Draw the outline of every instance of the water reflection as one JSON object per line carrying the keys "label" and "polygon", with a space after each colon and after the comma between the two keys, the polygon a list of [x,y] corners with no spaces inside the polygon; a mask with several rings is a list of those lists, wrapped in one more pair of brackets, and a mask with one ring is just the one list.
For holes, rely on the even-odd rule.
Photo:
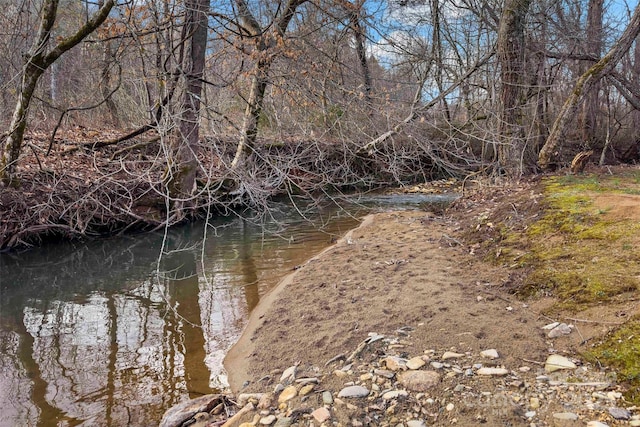
{"label": "water reflection", "polygon": [[274,214],[278,221],[286,221],[286,228],[269,221],[272,233],[265,232],[258,222],[236,219],[227,219],[208,224],[195,224],[171,231],[166,237],[162,233],[105,240],[97,242],[52,245],[20,255],[0,255],[0,426],[143,425],[156,424],[166,408],[180,401],[223,387],[227,380],[221,363],[226,351],[240,333],[248,314],[268,288],[290,269],[330,243],[331,238],[353,227],[357,222],[347,215],[318,231],[289,210],[281,206]]}
{"label": "water reflection", "polygon": [[[0,426],[112,426],[157,424],[166,409],[180,401],[222,388],[227,382],[222,363],[225,352],[241,332],[250,311],[258,304],[260,297],[284,275],[358,223],[351,215],[315,211],[316,227],[312,226],[289,205],[279,204],[273,207],[266,222],[228,218],[204,224],[192,224],[169,232],[117,238],[94,242],[50,245],[24,254],[0,254]],[[351,200],[380,208],[421,207],[430,197],[418,195]]]}

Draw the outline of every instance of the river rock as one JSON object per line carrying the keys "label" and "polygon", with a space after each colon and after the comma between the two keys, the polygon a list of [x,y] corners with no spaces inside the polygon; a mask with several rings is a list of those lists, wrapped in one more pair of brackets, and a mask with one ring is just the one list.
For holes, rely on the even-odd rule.
{"label": "river rock", "polygon": [[557,322],[553,322],[553,323],[548,324],[542,327],[542,329],[547,330],[551,330],[558,326],[561,323]]}
{"label": "river rock", "polygon": [[398,371],[406,368],[406,364],[407,362],[406,360],[396,356],[389,356],[384,359],[383,360],[387,368],[388,369],[392,371]]}
{"label": "river rock", "polygon": [[404,397],[408,396],[408,392],[404,390],[392,390],[383,394],[382,397],[385,400],[391,400],[396,399],[399,397]]}
{"label": "river rock", "polygon": [[578,367],[566,357],[554,354],[555,355],[550,355],[547,359],[545,363],[545,372],[549,373],[560,370],[569,369],[575,369]]}
{"label": "river rock", "polygon": [[574,413],[568,412],[563,412],[559,413],[554,413],[553,416],[555,419],[562,420],[576,420],[578,419],[578,415]]}
{"label": "river rock", "polygon": [[276,416],[274,415],[270,415],[260,419],[259,422],[261,425],[265,425],[268,426],[272,424],[276,421]]}
{"label": "river rock", "polygon": [[338,397],[356,398],[360,398],[365,397],[369,395],[369,391],[366,387],[354,385],[355,386],[349,386],[344,388],[339,392]]}
{"label": "river rock", "polygon": [[290,367],[284,370],[284,371],[280,378],[280,383],[287,384],[289,384],[295,380],[296,371],[297,369],[297,365],[294,365]]}
{"label": "river rock", "polygon": [[623,408],[613,407],[612,407],[608,409],[609,414],[614,418],[618,420],[629,420],[631,417],[631,412]]}
{"label": "river rock", "polygon": [[278,398],[278,403],[283,403],[288,401],[297,396],[297,390],[295,386],[288,386],[281,392]]}
{"label": "river rock", "polygon": [[411,370],[416,370],[420,368],[426,364],[426,362],[420,357],[416,357],[409,359],[406,363],[406,367]]}
{"label": "river rock", "polygon": [[253,401],[254,404],[258,402],[263,397],[264,393],[242,393],[238,395],[237,402],[237,406],[242,407],[249,401]]}
{"label": "river rock", "polygon": [[319,407],[311,413],[312,417],[317,421],[320,423],[322,423],[326,421],[331,418],[331,416],[330,412],[327,408],[323,407]]}
{"label": "river rock", "polygon": [[299,394],[300,396],[304,396],[312,392],[315,387],[315,385],[313,384],[307,384],[300,389]]}
{"label": "river rock", "polygon": [[440,382],[440,374],[434,371],[406,371],[398,374],[398,382],[411,391],[420,392],[424,392],[432,388]]}
{"label": "river rock", "polygon": [[475,372],[479,375],[492,376],[503,376],[509,374],[508,370],[504,368],[498,368],[484,367],[479,369]]}
{"label": "river rock", "polygon": [[480,352],[481,357],[487,358],[490,359],[495,359],[499,358],[499,355],[496,349],[488,349]]}
{"label": "river rock", "polygon": [[374,374],[388,379],[392,379],[395,375],[394,371],[379,369],[374,369]]}
{"label": "river rock", "polygon": [[561,336],[568,335],[572,332],[572,328],[568,325],[565,323],[560,323],[554,328],[549,331],[548,336],[548,337],[553,338],[559,337]]}
{"label": "river rock", "polygon": [[531,397],[529,403],[529,407],[532,409],[536,409],[540,408],[540,401],[538,397]]}
{"label": "river rock", "polygon": [[[267,409],[274,405],[274,395],[271,393],[264,393],[259,399],[259,401],[257,407],[259,409]],[[245,406],[240,404],[237,406]]]}
{"label": "river rock", "polygon": [[165,412],[161,421],[158,427],[178,427],[192,418],[198,413],[204,412],[208,412],[214,408],[219,402],[222,397],[218,394],[210,394],[194,399],[188,400],[174,406]]}
{"label": "river rock", "polygon": [[279,417],[274,425],[274,427],[287,427],[291,426],[293,422],[293,418],[289,417],[281,417],[280,419]]}
{"label": "river rock", "polygon": [[444,360],[459,358],[465,356],[464,354],[448,351],[443,354],[441,359]]}

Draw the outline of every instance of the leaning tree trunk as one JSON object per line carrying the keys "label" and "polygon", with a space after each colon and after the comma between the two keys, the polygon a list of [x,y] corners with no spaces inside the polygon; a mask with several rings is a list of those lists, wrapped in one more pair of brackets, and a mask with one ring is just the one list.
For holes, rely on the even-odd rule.
{"label": "leaning tree trunk", "polygon": [[502,87],[501,98],[502,104],[500,113],[498,158],[500,165],[509,175],[518,176],[523,173],[522,155],[525,145],[522,107],[523,109],[522,92],[524,53],[524,38],[525,20],[531,0],[507,0],[504,6],[498,34],[497,48],[501,70],[501,81]]}
{"label": "leaning tree trunk", "polygon": [[45,0],[41,13],[39,29],[31,51],[27,55],[20,90],[5,143],[0,148],[0,180],[6,185],[15,185],[14,178],[19,157],[21,152],[28,116],[29,106],[39,79],[45,71],[63,54],[78,44],[104,22],[115,3],[115,0],[106,0],[103,6],[75,33],[59,41],[54,48],[47,52],[45,50],[51,37],[51,31],[56,19],[59,0]]}
{"label": "leaning tree trunk", "polygon": [[559,155],[567,129],[579,106],[584,97],[594,88],[603,77],[612,72],[617,65],[630,48],[640,33],[640,5],[638,5],[627,27],[620,38],[605,56],[582,75],[578,80],[575,87],[563,106],[553,125],[551,132],[539,154],[538,163],[541,168],[548,169],[554,165]]}

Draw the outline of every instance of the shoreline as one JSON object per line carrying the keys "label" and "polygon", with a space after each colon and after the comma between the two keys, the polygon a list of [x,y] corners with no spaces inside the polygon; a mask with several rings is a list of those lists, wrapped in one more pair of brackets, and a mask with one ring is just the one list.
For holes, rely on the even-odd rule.
{"label": "shoreline", "polygon": [[[238,394],[246,381],[250,381],[250,377],[247,371],[246,357],[253,352],[255,347],[252,342],[252,337],[261,325],[261,321],[278,298],[285,289],[292,284],[295,278],[299,273],[301,269],[297,269],[280,280],[277,285],[261,298],[258,304],[253,310],[250,315],[247,323],[236,343],[232,345],[227,352],[223,361],[223,366],[227,374],[228,383],[233,394]],[[332,245],[322,250],[317,254],[308,259],[300,268],[305,266],[332,251],[337,247],[344,244],[352,236],[355,231],[368,226],[373,223],[376,214],[369,214],[362,218],[361,223],[356,227],[348,231]]]}

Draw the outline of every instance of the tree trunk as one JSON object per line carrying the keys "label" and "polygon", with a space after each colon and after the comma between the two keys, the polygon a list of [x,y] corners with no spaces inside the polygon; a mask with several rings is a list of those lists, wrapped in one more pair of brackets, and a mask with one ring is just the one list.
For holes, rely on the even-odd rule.
{"label": "tree trunk", "polygon": [[365,31],[361,22],[360,16],[363,5],[363,1],[359,0],[357,4],[350,5],[351,11],[351,24],[356,44],[356,51],[362,74],[364,90],[364,97],[368,114],[372,114],[372,106],[371,99],[372,83],[371,74],[366,54],[365,39]]}
{"label": "tree trunk", "polygon": [[[586,38],[586,44],[585,53],[591,56],[593,56],[594,60],[586,62],[587,68],[595,64],[602,54],[603,34],[602,22],[603,16],[604,0],[589,0],[587,19]],[[597,119],[600,108],[600,98],[599,93],[601,84],[597,83],[591,91],[586,95],[580,116],[582,136],[584,142],[589,143],[594,140],[597,127]]]}
{"label": "tree trunk", "polygon": [[103,57],[101,75],[101,92],[105,102],[110,118],[111,123],[116,129],[119,125],[119,123],[117,107],[113,99],[110,86],[111,86],[111,76],[110,67],[113,57],[112,49],[110,40],[104,40]]}
{"label": "tree trunk", "polygon": [[241,138],[237,148],[236,153],[231,165],[231,169],[236,168],[243,156],[243,153],[247,153],[253,150],[257,138],[259,121],[262,114],[264,97],[269,80],[269,71],[272,60],[264,60],[257,63],[255,67],[250,92],[245,111],[243,125],[241,132]]}
{"label": "tree trunk", "polygon": [[243,31],[249,31],[251,35],[256,38],[256,50],[258,58],[255,64],[249,96],[246,106],[240,140],[233,160],[231,164],[231,169],[236,169],[240,164],[245,154],[252,151],[257,137],[259,122],[263,109],[264,94],[270,81],[269,72],[276,55],[274,51],[283,41],[288,26],[297,8],[308,0],[289,0],[282,14],[273,26],[273,30],[266,34],[256,19],[251,13],[245,0],[236,0]]}
{"label": "tree trunk", "polygon": [[582,75],[578,80],[575,87],[563,106],[553,125],[551,132],[539,154],[538,163],[544,170],[552,167],[559,156],[567,129],[579,106],[580,102],[597,84],[602,78],[613,71],[616,66],[629,49],[640,32],[640,5],[638,5],[627,27],[619,39],[605,56]]}
{"label": "tree trunk", "polygon": [[497,48],[501,70],[501,79],[502,87],[501,98],[502,104],[500,113],[498,158],[501,167],[511,176],[521,176],[524,168],[522,157],[525,146],[522,106],[522,94],[524,47],[524,36],[525,20],[531,0],[506,0],[503,11],[498,32]]}
{"label": "tree trunk", "polygon": [[169,174],[170,180],[169,190],[178,216],[182,217],[185,213],[184,208],[190,205],[190,199],[195,189],[195,180],[197,172],[197,157],[199,138],[200,99],[202,94],[204,65],[206,55],[207,33],[207,16],[209,5],[209,0],[186,0],[185,36],[189,38],[185,42],[185,52],[183,56],[183,64],[184,82],[185,88],[179,125],[179,134],[173,140],[171,169]]}
{"label": "tree trunk", "polygon": [[51,30],[55,22],[59,0],[45,0],[41,13],[39,29],[33,46],[27,56],[19,93],[6,140],[1,148],[0,157],[0,180],[6,185],[18,185],[14,181],[15,173],[22,147],[28,116],[29,106],[39,79],[47,68],[48,68],[63,54],[78,44],[104,22],[115,3],[115,0],[107,0],[94,16],[90,19],[74,34],[59,41],[55,47],[48,52],[44,52],[51,37]]}

